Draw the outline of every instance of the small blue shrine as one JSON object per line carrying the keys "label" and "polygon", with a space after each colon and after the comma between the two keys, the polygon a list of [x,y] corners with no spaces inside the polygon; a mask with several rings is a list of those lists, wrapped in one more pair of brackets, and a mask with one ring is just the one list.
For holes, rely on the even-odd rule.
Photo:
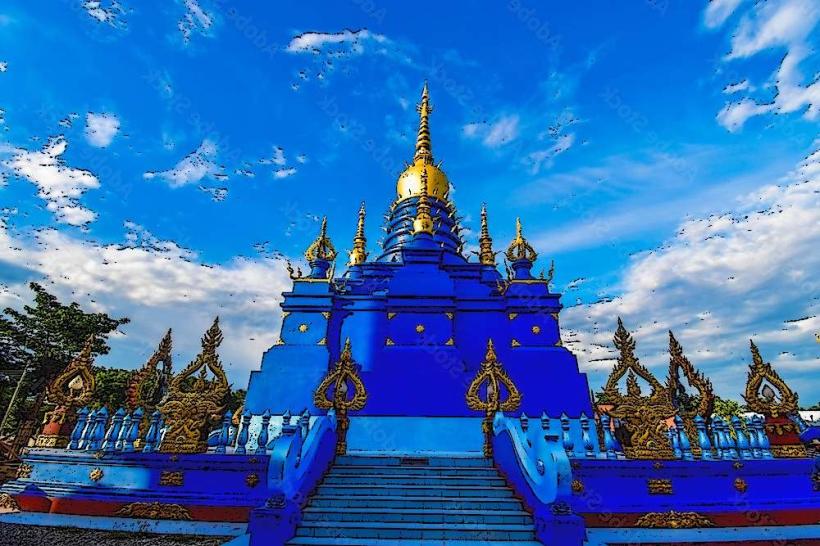
{"label": "small blue shrine", "polygon": [[[432,110],[426,84],[418,106],[419,126],[413,161],[399,177],[380,254],[370,254],[365,235],[366,210],[362,203],[346,271],[336,273],[337,253],[323,220],[318,237],[307,249],[308,274],[288,264],[294,287],[284,294],[282,331],[250,378],[244,409],[235,415],[223,410],[228,384],[217,353],[222,337],[217,320],[202,339],[202,352],[178,376],[163,375],[168,390],[153,401],[140,396],[140,385],[129,387],[129,408],[82,408],[87,395],[71,395],[62,387],[89,373],[90,353],[78,356],[53,389],[54,410],[35,447],[25,452],[17,479],[0,488],[0,505],[12,510],[0,522],[223,537],[232,546],[319,545],[451,545],[792,544],[820,544],[820,461],[812,450],[819,431],[799,419],[797,396],[751,343],[752,359],[744,395],[750,414],[717,416],[711,384],[691,363],[670,331],[670,372],[664,384],[638,361],[635,341],[619,319],[614,341],[620,356],[605,386],[592,400],[589,383],[559,335],[560,295],[550,292],[551,273],[532,274],[538,257],[518,219],[515,237],[503,252],[503,274],[484,206],[477,257],[466,254],[448,178],[433,158],[429,121]],[[139,378],[149,377],[170,354],[170,332]]]}

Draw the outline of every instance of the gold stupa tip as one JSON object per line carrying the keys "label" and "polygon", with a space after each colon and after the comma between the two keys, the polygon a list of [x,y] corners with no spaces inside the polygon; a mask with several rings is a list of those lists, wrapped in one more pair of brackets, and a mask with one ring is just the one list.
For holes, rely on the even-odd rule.
{"label": "gold stupa tip", "polygon": [[486,203],[483,203],[481,211],[481,228],[479,242],[479,260],[482,265],[495,266],[496,264],[495,254],[492,245],[492,239],[489,233],[487,208],[486,207]]}
{"label": "gold stupa tip", "polygon": [[523,235],[523,230],[520,218],[516,218],[516,235],[507,250],[506,255],[507,259],[511,262],[522,260],[527,260],[531,262],[536,262],[538,254],[528,242]]}
{"label": "gold stupa tip", "polygon": [[363,200],[359,210],[356,233],[353,242],[353,248],[350,253],[350,258],[349,265],[359,265],[366,262],[368,255],[366,248],[365,225],[366,210],[364,201]]}
{"label": "gold stupa tip", "polygon": [[420,195],[421,189],[421,173],[425,171],[428,178],[428,196],[446,202],[450,186],[449,181],[443,171],[436,165],[433,157],[430,131],[429,126],[429,117],[433,110],[429,100],[429,91],[426,81],[422,91],[421,99],[417,106],[417,111],[419,115],[419,125],[413,161],[399,177],[397,185],[397,192],[399,199]]}
{"label": "gold stupa tip", "polygon": [[305,257],[308,262],[323,261],[333,262],[337,255],[335,248],[327,235],[327,217],[323,217],[319,235],[315,241],[309,246],[305,253]]}

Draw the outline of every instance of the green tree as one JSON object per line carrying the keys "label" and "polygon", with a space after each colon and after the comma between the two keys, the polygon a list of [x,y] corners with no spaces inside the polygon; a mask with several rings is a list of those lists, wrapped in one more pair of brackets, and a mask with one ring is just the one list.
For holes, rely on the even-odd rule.
{"label": "green tree", "polygon": [[107,406],[112,413],[120,408],[125,407],[126,389],[131,378],[134,372],[127,370],[115,368],[94,367],[94,372],[96,383],[96,391],[91,405],[93,409],[97,409],[103,406]]}
{"label": "green tree", "polygon": [[114,319],[103,313],[87,313],[76,303],[65,305],[37,283],[30,283],[30,287],[34,294],[33,304],[24,306],[22,311],[6,307],[0,323],[0,346],[14,348],[3,353],[12,361],[29,369],[26,380],[14,409],[13,417],[38,420],[45,397],[45,386],[68,365],[71,360],[81,349],[90,335],[96,335],[91,355],[96,356],[108,353],[107,336],[121,325],[130,322],[127,318]]}
{"label": "green tree", "polygon": [[715,396],[714,413],[725,419],[731,419],[732,416],[740,416],[744,413],[745,409],[741,404],[733,400],[725,399]]}

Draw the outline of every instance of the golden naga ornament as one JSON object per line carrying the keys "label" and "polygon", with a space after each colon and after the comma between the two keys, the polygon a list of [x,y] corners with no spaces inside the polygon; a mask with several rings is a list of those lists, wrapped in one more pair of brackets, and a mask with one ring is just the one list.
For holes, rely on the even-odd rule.
{"label": "golden naga ornament", "polygon": [[521,260],[526,260],[534,263],[537,260],[538,254],[523,236],[523,230],[520,218],[516,218],[516,236],[510,244],[505,254],[509,262],[513,262]]}
{"label": "golden naga ornament", "polygon": [[95,337],[92,333],[86,341],[81,351],[66,367],[46,388],[47,401],[57,407],[45,413],[42,430],[35,438],[35,447],[50,448],[62,448],[68,446],[70,433],[75,421],[75,409],[86,405],[92,400],[96,387],[96,382],[92,369],[93,362],[92,353]]}
{"label": "golden naga ornament", "polygon": [[[207,451],[207,436],[212,424],[220,420],[225,409],[224,402],[226,396],[231,390],[218,355],[217,350],[223,339],[218,317],[202,338],[200,354],[176,377],[171,382],[167,398],[159,407],[166,424],[166,432],[160,446],[160,451],[170,453],[201,453]],[[207,380],[208,370],[213,376],[212,380]]]}
{"label": "golden naga ornament", "polygon": [[356,234],[353,241],[353,248],[350,253],[349,265],[351,266],[363,264],[367,261],[368,255],[366,248],[365,225],[366,211],[364,202],[362,202],[359,212]]}
{"label": "golden naga ornament", "polygon": [[[601,402],[615,406],[607,412],[613,417],[620,419],[629,435],[628,440],[623,447],[626,457],[640,459],[674,459],[674,453],[669,440],[667,420],[675,416],[676,412],[668,392],[649,370],[641,364],[635,354],[635,342],[624,326],[622,320],[618,317],[618,326],[614,339],[615,346],[621,354],[609,377],[602,393]],[[638,383],[638,376],[651,386],[650,396],[644,396]],[[626,376],[627,393],[622,395],[617,384]]]}
{"label": "golden naga ornament", "polygon": [[344,348],[336,365],[324,378],[314,393],[313,403],[317,408],[325,410],[335,409],[337,421],[337,438],[336,454],[345,455],[347,448],[346,438],[350,423],[348,411],[359,411],[365,407],[367,400],[367,394],[364,384],[359,376],[352,358],[352,351],[349,337],[345,343]]}
{"label": "golden naga ornament", "polygon": [[[141,407],[147,415],[151,414],[167,392],[172,374],[172,332],[170,328],[159,344],[156,350],[143,367],[133,375],[126,388],[126,403],[131,412]],[[164,364],[160,371],[159,367],[160,363]]]}
{"label": "golden naga ornament", "polygon": [[479,241],[479,261],[481,265],[496,267],[496,256],[493,250],[493,241],[489,232],[486,204],[483,204],[481,211],[481,231]]}
{"label": "golden naga ornament", "polygon": [[787,416],[794,413],[798,410],[798,397],[772,367],[770,363],[764,363],[758,348],[753,341],[750,342],[753,362],[750,366],[744,397],[750,411],[773,417]]}
{"label": "golden naga ornament", "polygon": [[335,248],[327,235],[327,218],[323,217],[319,235],[315,241],[309,246],[305,253],[305,257],[308,262],[323,261],[333,262],[336,258],[337,252]]}
{"label": "golden naga ornament", "polygon": [[[708,421],[714,411],[714,395],[711,381],[695,368],[684,354],[682,347],[670,330],[669,335],[669,342],[670,362],[668,375],[667,386],[672,402],[681,418],[693,452],[697,456],[701,456],[701,449],[699,445],[697,428],[694,419],[699,416]],[[698,394],[697,398],[688,396],[682,383],[680,375],[681,370],[689,386],[695,389]],[[693,406],[692,400],[697,401]]]}
{"label": "golden naga ornament", "polygon": [[[483,411],[485,415],[482,425],[482,430],[484,434],[484,444],[483,449],[485,457],[492,457],[492,423],[496,412],[515,411],[520,405],[522,396],[511,379],[503,368],[497,357],[492,339],[487,343],[487,351],[478,373],[469,386],[466,395],[467,406],[474,411]],[[482,389],[486,398],[481,398]],[[502,398],[505,390],[507,398]]]}

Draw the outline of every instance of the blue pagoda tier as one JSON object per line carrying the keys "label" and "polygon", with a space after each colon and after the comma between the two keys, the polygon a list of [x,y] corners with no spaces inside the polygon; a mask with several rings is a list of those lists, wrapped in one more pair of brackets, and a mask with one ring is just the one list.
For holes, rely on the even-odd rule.
{"label": "blue pagoda tier", "polygon": [[744,394],[748,414],[718,415],[710,381],[694,367],[670,331],[670,365],[665,383],[639,362],[635,341],[619,318],[614,340],[619,357],[607,382],[594,398],[573,354],[562,344],[559,323],[560,295],[550,292],[552,273],[533,275],[538,256],[517,219],[515,237],[505,248],[494,247],[486,207],[482,208],[478,252],[467,254],[447,176],[433,158],[429,123],[432,110],[426,84],[418,106],[419,127],[413,160],[398,178],[380,253],[369,250],[365,233],[366,211],[362,203],[345,272],[336,271],[338,253],[328,236],[326,219],[305,254],[309,271],[288,265],[294,287],[284,294],[282,330],[250,378],[244,407],[234,415],[225,407],[229,386],[217,352],[223,337],[217,319],[203,337],[201,353],[179,374],[171,373],[171,331],[127,388],[127,408],[87,408],[94,386],[90,343],[47,390],[51,410],[34,445],[22,454],[17,477],[0,487],[0,523],[77,527],[133,532],[224,537],[230,546],[337,545],[511,545],[612,546],[628,544],[820,545],[820,430],[799,418],[797,396],[754,346]]}

